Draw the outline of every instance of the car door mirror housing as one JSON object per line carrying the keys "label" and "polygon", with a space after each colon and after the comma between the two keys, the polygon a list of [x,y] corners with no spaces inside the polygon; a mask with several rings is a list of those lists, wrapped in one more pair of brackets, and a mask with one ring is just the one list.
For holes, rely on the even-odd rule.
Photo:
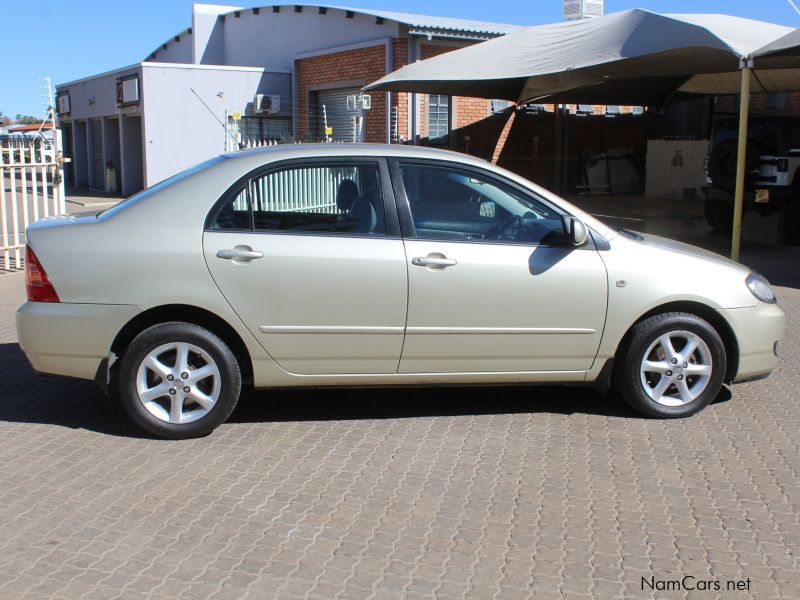
{"label": "car door mirror housing", "polygon": [[589,234],[588,229],[582,221],[572,216],[566,216],[565,219],[568,239],[572,245],[578,247],[584,245],[587,241]]}

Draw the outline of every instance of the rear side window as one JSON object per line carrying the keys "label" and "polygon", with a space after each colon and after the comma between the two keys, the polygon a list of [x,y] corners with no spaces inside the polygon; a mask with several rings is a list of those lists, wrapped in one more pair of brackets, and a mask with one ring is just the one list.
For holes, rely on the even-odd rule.
{"label": "rear side window", "polygon": [[386,226],[378,164],[358,162],[287,167],[256,176],[242,184],[238,190],[234,190],[217,214],[211,225],[211,230],[250,230],[267,232],[341,234],[379,236],[386,236]]}

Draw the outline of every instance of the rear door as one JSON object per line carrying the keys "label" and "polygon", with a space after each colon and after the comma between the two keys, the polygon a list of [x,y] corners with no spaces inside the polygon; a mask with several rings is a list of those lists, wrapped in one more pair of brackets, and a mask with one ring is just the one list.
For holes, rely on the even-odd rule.
{"label": "rear door", "polygon": [[384,160],[375,158],[302,161],[285,164],[256,173],[232,187],[209,217],[204,238],[204,253],[212,277],[234,310],[271,356],[287,371],[300,374],[396,373],[401,352],[407,307],[407,275],[404,250]]}

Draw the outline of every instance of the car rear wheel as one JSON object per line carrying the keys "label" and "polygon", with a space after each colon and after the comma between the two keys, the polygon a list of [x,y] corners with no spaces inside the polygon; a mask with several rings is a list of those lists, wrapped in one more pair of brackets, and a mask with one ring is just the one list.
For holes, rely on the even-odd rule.
{"label": "car rear wheel", "polygon": [[150,434],[167,439],[182,439],[205,436],[228,418],[237,403],[241,387],[241,374],[236,358],[223,340],[210,331],[193,324],[174,322],[152,326],[141,333],[133,340],[123,356],[119,373],[118,389],[122,405],[135,423]]}
{"label": "car rear wheel", "polygon": [[726,357],[724,345],[718,333],[709,323],[697,316],[688,313],[670,312],[649,317],[635,326],[619,357],[615,375],[615,388],[630,406],[646,416],[662,418],[677,418],[689,416],[701,410],[711,402],[720,391],[726,370]]}

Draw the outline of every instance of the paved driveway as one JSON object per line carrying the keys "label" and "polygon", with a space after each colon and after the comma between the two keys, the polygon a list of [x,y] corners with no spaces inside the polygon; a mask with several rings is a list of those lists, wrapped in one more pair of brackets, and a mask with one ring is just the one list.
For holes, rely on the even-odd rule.
{"label": "paved driveway", "polygon": [[[244,399],[229,423],[205,439],[171,443],[139,437],[116,405],[104,399],[92,383],[34,375],[17,345],[11,318],[24,293],[20,274],[0,278],[0,598],[300,598],[307,594],[315,598],[604,598],[651,597],[659,588],[658,597],[716,597],[718,592],[674,591],[679,580],[688,586],[721,585],[722,597],[800,598],[800,412],[797,405],[800,382],[800,301],[795,262],[773,262],[771,276],[794,286],[777,289],[791,320],[781,368],[769,381],[739,386],[693,419],[666,422],[640,419],[613,397],[604,398],[589,390],[552,387],[376,391],[332,391],[260,394]],[[729,585],[746,591],[725,593]]]}

